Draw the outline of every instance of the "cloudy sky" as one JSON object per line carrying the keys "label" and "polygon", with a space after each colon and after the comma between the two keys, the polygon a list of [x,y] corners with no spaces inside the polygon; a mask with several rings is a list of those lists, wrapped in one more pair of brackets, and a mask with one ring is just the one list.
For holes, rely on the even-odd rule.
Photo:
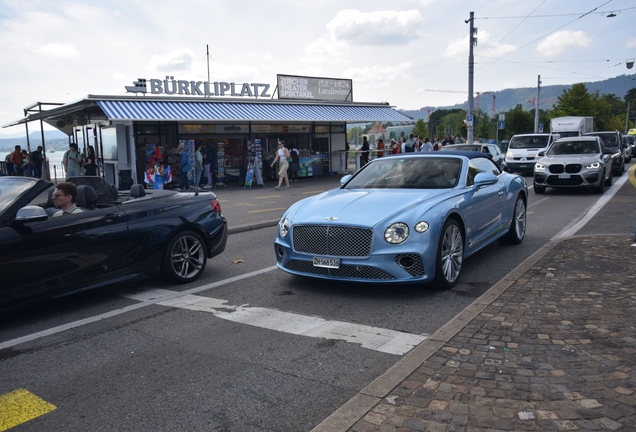
{"label": "cloudy sky", "polygon": [[[0,81],[4,87],[0,99],[0,126],[22,117],[24,107],[36,102],[71,102],[89,95],[121,95],[136,78],[163,78],[168,75],[184,80],[205,81],[207,77],[206,44],[210,50],[210,81],[270,83],[274,89],[277,74],[353,79],[354,101],[387,102],[402,109],[455,104],[467,100],[469,12],[474,11],[478,42],[475,52],[475,91],[483,92],[518,87],[534,87],[540,74],[544,85],[594,81],[636,72],[625,67],[636,55],[636,5],[633,0],[471,0],[398,0],[390,1],[318,0],[308,1],[286,0],[182,0],[178,1],[104,0],[97,2],[74,0],[0,0]],[[14,134],[23,131],[23,127],[0,128],[0,134]]]}

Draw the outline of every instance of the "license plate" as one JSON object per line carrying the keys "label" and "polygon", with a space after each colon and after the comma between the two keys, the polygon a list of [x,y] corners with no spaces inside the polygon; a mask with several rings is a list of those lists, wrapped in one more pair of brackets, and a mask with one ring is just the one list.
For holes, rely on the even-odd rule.
{"label": "license plate", "polygon": [[558,178],[563,179],[569,179],[571,177],[570,174],[559,174]]}
{"label": "license plate", "polygon": [[313,266],[316,267],[331,268],[338,269],[340,265],[340,259],[334,258],[313,257]]}
{"label": "license plate", "polygon": [[527,164],[521,164],[520,163],[519,168],[527,168]]}

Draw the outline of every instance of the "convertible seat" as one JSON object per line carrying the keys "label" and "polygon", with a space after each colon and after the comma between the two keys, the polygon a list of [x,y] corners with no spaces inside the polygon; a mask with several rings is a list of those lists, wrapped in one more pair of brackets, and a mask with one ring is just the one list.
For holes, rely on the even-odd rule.
{"label": "convertible seat", "polygon": [[145,188],[140,184],[133,184],[131,187],[130,192],[130,196],[133,198],[138,198],[146,196],[145,192]]}
{"label": "convertible seat", "polygon": [[97,192],[90,186],[86,185],[78,185],[77,188],[77,195],[75,200],[75,204],[79,207],[85,209],[93,209],[98,200]]}

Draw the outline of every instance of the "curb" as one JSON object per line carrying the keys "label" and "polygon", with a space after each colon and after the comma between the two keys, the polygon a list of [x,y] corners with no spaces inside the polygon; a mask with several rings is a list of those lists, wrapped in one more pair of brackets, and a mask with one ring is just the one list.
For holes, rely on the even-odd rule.
{"label": "curb", "polygon": [[236,234],[246,232],[258,230],[264,228],[272,227],[278,225],[280,219],[275,219],[277,220],[272,220],[260,222],[252,224],[248,224],[235,226],[228,229],[228,235]]}
{"label": "curb", "polygon": [[466,308],[401,359],[384,373],[368,385],[314,428],[310,432],[345,432],[360,420],[376,405],[446,343],[458,333],[472,320],[503,293],[541,259],[567,238],[550,241],[525,260]]}

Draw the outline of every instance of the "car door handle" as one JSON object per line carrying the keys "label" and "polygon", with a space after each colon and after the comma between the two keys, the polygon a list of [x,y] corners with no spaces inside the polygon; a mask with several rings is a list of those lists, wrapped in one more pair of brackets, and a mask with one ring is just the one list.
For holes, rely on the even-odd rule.
{"label": "car door handle", "polygon": [[107,214],[100,219],[100,221],[110,222],[114,222],[118,219],[122,217],[122,215],[118,214]]}
{"label": "car door handle", "polygon": [[503,191],[499,191],[498,193],[498,197],[499,195],[500,197],[504,195],[505,192]]}

